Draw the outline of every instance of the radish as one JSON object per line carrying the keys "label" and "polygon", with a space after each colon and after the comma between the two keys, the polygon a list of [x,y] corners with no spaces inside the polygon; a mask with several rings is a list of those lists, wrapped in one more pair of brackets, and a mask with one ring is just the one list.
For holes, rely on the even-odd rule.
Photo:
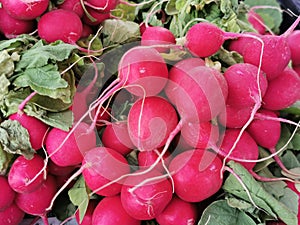
{"label": "radish", "polygon": [[[224,72],[224,76],[227,82],[228,88],[228,95],[227,99],[226,104],[236,107],[246,107],[253,106],[260,99],[256,96],[262,95],[263,97],[266,92],[268,84],[266,77],[266,75],[255,66],[247,63],[239,63],[231,66]],[[257,76],[259,76],[259,88],[256,80],[258,80]]]}
{"label": "radish", "polygon": [[259,151],[258,146],[255,141],[250,135],[247,131],[244,131],[241,136],[237,143],[233,149],[232,152],[230,152],[236,141],[238,137],[241,130],[242,129],[232,129],[228,128],[226,130],[222,141],[221,141],[219,149],[216,150],[220,156],[225,157],[229,160],[233,160],[243,165],[246,169],[251,170],[252,170],[256,163],[252,162],[247,162],[243,160],[257,160],[259,155]]}
{"label": "radish", "polygon": [[[256,143],[262,147],[270,149],[271,148],[275,148],[280,138],[281,132],[281,126],[279,121],[270,120],[266,119],[260,119],[258,118],[253,120],[247,129],[248,133],[252,136]],[[257,114],[261,114],[267,116],[278,118],[277,114],[274,112],[269,110],[261,109],[259,110],[258,110]]]}
{"label": "radish", "polygon": [[266,28],[263,18],[257,13],[253,10],[251,10],[247,13],[247,17],[248,21],[259,34],[263,34],[262,35],[266,33]]}
{"label": "radish", "polygon": [[223,44],[225,40],[224,37],[224,33],[220,28],[215,25],[211,23],[206,22],[202,22],[194,25],[187,31],[185,45],[192,54],[199,57],[206,57],[210,56],[214,54],[220,49]]}
{"label": "radish", "polygon": [[[145,169],[145,167],[149,167],[154,164],[162,150],[161,147],[160,149],[156,149],[151,151],[140,151],[138,154],[138,164],[140,169]],[[164,152],[162,160],[164,161],[165,166],[168,166],[169,162],[171,158],[171,154],[170,151]],[[156,165],[155,169],[163,173],[164,172],[164,168],[163,167],[162,162],[161,162]]]}
{"label": "radish", "polygon": [[219,114],[218,119],[218,120],[220,123],[222,125],[228,128],[241,128],[246,124],[250,117],[252,111],[252,107],[237,107],[230,105],[226,105],[226,110],[225,110]]}
{"label": "radish", "polygon": [[168,205],[164,210],[164,211],[157,216],[156,219],[159,225],[167,225],[182,224],[191,225],[196,224],[196,222],[199,216],[198,214],[198,210],[196,204],[187,202],[179,198],[175,195],[174,195],[171,201]]}
{"label": "radish", "polygon": [[48,172],[53,175],[58,176],[65,176],[71,174],[76,168],[76,166],[67,166],[63,167],[59,166],[56,164],[51,160],[49,160],[47,166]]}
{"label": "radish", "polygon": [[300,65],[300,30],[295,30],[287,37],[288,45],[291,51],[291,58],[293,65]]}
{"label": "radish", "polygon": [[181,68],[182,63],[177,63],[170,69],[169,82],[165,89],[165,92],[169,99],[176,107],[179,114],[184,121],[194,121],[196,122],[209,121],[225,109],[225,101],[226,101],[228,92],[227,87],[227,83],[222,73],[215,69],[204,66],[199,66],[192,68]]}
{"label": "radish", "polygon": [[98,204],[95,209],[93,215],[91,224],[104,225],[118,224],[127,225],[140,225],[141,221],[138,220],[131,217],[124,209],[122,205],[121,200],[119,195],[115,195],[117,196],[107,197],[103,198]]}
{"label": "radish", "polygon": [[83,27],[82,23],[79,17],[75,12],[62,9],[56,9],[46,13],[42,16],[38,22],[38,34],[40,38],[44,39],[48,42],[54,42],[60,40],[67,43],[73,44],[77,42],[81,36]]}
{"label": "radish", "polygon": [[[176,42],[174,34],[169,30],[166,28],[158,26],[148,26],[144,31],[141,37],[141,45],[143,46],[162,45],[166,45],[175,44]],[[155,48],[160,52],[166,52],[171,48],[156,47]]]}
{"label": "radish", "polygon": [[148,220],[153,219],[161,213],[172,199],[172,186],[169,180],[159,172],[156,170],[152,170],[147,173],[139,173],[144,170],[137,170],[134,176],[127,177],[122,187],[121,194],[121,201],[124,208],[127,213],[134,218],[138,220]]}
{"label": "radish", "polygon": [[128,117],[128,127],[129,135],[131,139],[133,144],[141,151],[149,151],[163,146],[171,132],[176,126],[178,119],[177,114],[173,106],[165,99],[161,97],[155,96],[151,96],[144,99],[140,99],[133,104],[129,112]]}
{"label": "radish", "polygon": [[89,151],[85,156],[82,165],[83,171],[82,173],[86,183],[89,188],[94,191],[99,195],[104,196],[111,196],[116,195],[120,193],[123,180],[118,183],[114,183],[104,188],[101,187],[118,178],[130,172],[130,168],[124,156],[112,149],[104,147],[98,147]]}
{"label": "radish", "polygon": [[19,225],[22,221],[25,215],[25,213],[14,203],[13,203],[3,211],[0,211],[0,224],[7,225]]}
{"label": "radish", "polygon": [[198,123],[192,122],[187,122],[187,123],[183,125],[181,132],[182,137],[183,137],[187,144],[194,148],[201,148],[205,149],[210,147],[211,145],[215,146],[219,138],[219,131],[218,126],[214,125],[210,122],[205,122]]}
{"label": "radish", "polygon": [[298,66],[293,66],[293,70],[298,73],[299,78],[300,76],[300,65]]}
{"label": "radish", "polygon": [[208,198],[215,194],[221,187],[222,183],[221,175],[222,162],[216,154],[211,152],[207,150],[199,149],[191,149],[183,152],[174,157],[174,159],[170,162],[169,166],[169,170],[172,175],[174,181],[175,193],[183,200],[189,202],[199,202]]}
{"label": "radish", "polygon": [[7,208],[13,203],[15,196],[15,192],[10,186],[8,182],[8,181],[7,177],[3,176],[0,176],[0,184],[1,190],[0,207],[0,212],[5,210]]}
{"label": "radish", "polygon": [[[135,85],[134,87],[130,87],[126,88],[126,90],[137,96],[144,96],[157,95],[163,89],[167,82],[168,78],[168,71],[167,66],[164,60],[157,50],[151,47],[137,46],[127,51],[123,56],[119,64],[118,73],[119,71],[119,78],[121,82],[130,85]],[[138,84],[142,87],[137,87]],[[143,89],[140,88],[143,87]]]}
{"label": "radish", "polygon": [[83,24],[83,28],[81,36],[81,38],[86,38],[90,36],[92,33],[93,35],[93,31],[92,27],[86,24]]}
{"label": "radish", "polygon": [[111,148],[117,151],[123,155],[126,155],[131,152],[134,147],[134,146],[129,136],[127,124],[126,120],[122,122],[115,122],[110,124],[106,126],[102,134],[102,139],[101,137],[102,142],[105,147]]}
{"label": "radish", "polygon": [[44,174],[42,173],[35,177],[42,169],[43,171],[44,164],[44,160],[40,155],[36,154],[34,154],[33,158],[29,160],[30,159],[26,159],[23,155],[19,156],[18,157],[13,163],[9,171],[8,176],[8,180],[9,184],[13,190],[19,193],[24,193],[31,192],[40,187],[44,180]]}
{"label": "radish", "polygon": [[49,0],[25,0],[27,1],[21,0],[2,0],[2,6],[8,13],[10,15],[16,19],[23,20],[31,20],[35,19],[43,14],[47,9],[49,4]]}
{"label": "radish", "polygon": [[44,123],[38,119],[34,117],[26,115],[25,113],[21,113],[17,112],[9,116],[9,119],[18,121],[24,128],[26,128],[29,134],[30,142],[33,149],[38,150],[42,147],[44,138],[46,134],[49,127],[49,126]]}
{"label": "radish", "polygon": [[84,14],[82,18],[82,21],[86,24],[92,26],[100,25],[103,21],[110,18],[111,17],[110,13],[106,12],[99,12],[99,11],[89,7],[86,7],[87,12],[88,12],[93,19],[93,20],[86,15],[88,14]]}
{"label": "radish", "polygon": [[92,221],[93,215],[95,209],[98,204],[98,201],[94,199],[90,199],[92,200],[89,200],[88,206],[83,218],[80,221],[80,212],[77,210],[75,214],[75,216],[76,220],[79,225],[92,225]]}
{"label": "radish", "polygon": [[82,6],[80,0],[64,0],[63,3],[59,4],[58,7],[60,9],[62,9],[72,11],[76,13],[80,18],[84,15],[84,11]]}
{"label": "radish", "polygon": [[22,34],[29,33],[33,31],[35,27],[36,26],[35,21],[31,20],[26,21],[24,20],[19,20],[12,17],[2,8],[0,8],[0,18],[1,16],[0,25],[0,33],[3,33],[5,37],[9,39],[14,38],[19,35]]}
{"label": "radish", "polygon": [[263,98],[263,108],[271,110],[280,110],[286,108],[290,106],[300,99],[300,78],[298,74],[292,69],[290,68],[286,68],[278,77],[268,83],[268,88],[264,97]]}
{"label": "radish", "polygon": [[49,175],[45,181],[35,190],[31,192],[27,193],[18,193],[16,196],[15,202],[19,208],[28,214],[40,216],[44,219],[45,219],[47,211],[47,207],[49,206],[52,199],[56,192],[57,188],[57,186],[53,176]]}
{"label": "radish", "polygon": [[87,151],[88,151],[96,146],[96,136],[95,132],[88,130],[89,126],[88,124],[81,122],[76,128],[74,132],[69,135],[69,132],[62,130],[58,128],[52,128],[48,134],[45,143],[46,149],[52,161],[59,166],[63,167],[68,166],[74,166],[78,165],[82,162],[83,158]]}
{"label": "radish", "polygon": [[119,2],[119,0],[86,0],[84,3],[85,5],[102,12],[110,12],[111,10],[115,9],[117,5]]}

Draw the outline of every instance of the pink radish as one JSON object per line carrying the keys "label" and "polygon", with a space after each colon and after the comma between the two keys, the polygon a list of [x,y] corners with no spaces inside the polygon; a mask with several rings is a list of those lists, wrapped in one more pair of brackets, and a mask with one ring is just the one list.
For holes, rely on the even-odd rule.
{"label": "pink radish", "polygon": [[25,113],[15,113],[9,116],[10,121],[11,120],[16,120],[25,128],[26,128],[29,134],[30,142],[33,149],[38,150],[42,147],[43,141],[49,126],[44,123],[38,119],[34,117],[26,115]]}
{"label": "pink radish", "polygon": [[19,35],[22,34],[33,32],[33,31],[35,27],[36,26],[35,21],[31,20],[27,21],[21,20],[16,19],[12,17],[2,8],[0,8],[0,18],[1,16],[0,25],[0,33],[3,33],[5,37],[9,39],[14,38]]}
{"label": "pink radish", "polygon": [[[241,130],[242,129],[232,129],[228,128],[225,132],[223,139],[220,144],[220,148],[217,150],[219,155],[225,157],[227,157],[227,160],[233,160],[243,165],[246,169],[250,170],[254,167],[256,163],[254,162],[245,162],[242,160],[257,160],[259,155],[259,151],[258,146],[255,141],[250,135],[247,131],[244,131],[241,136],[235,147],[233,149],[231,153],[229,151],[231,150],[238,137]],[[229,152],[230,153],[229,158],[228,156]]]}
{"label": "pink radish", "polygon": [[82,165],[83,171],[82,173],[86,183],[89,188],[94,191],[99,195],[106,196],[111,196],[116,195],[120,193],[123,181],[116,183],[111,184],[104,188],[100,188],[105,185],[106,185],[110,182],[126,174],[130,173],[130,169],[128,163],[123,155],[112,149],[103,147],[98,147],[89,151],[85,156]]}
{"label": "pink radish", "polygon": [[[142,96],[157,95],[163,89],[167,82],[168,78],[168,71],[167,66],[164,60],[157,50],[153,48],[149,47],[138,46],[131,49],[126,52],[123,56],[119,64],[119,69],[118,67],[119,74],[119,78],[121,82],[126,82],[126,84],[135,85],[135,87],[131,87],[125,88],[130,92],[138,96]],[[143,86],[144,90],[136,86],[137,85]]]}
{"label": "pink radish", "polygon": [[25,213],[14,203],[13,203],[3,211],[0,211],[0,224],[7,225],[19,225],[22,221],[25,216]]}
{"label": "pink radish", "polygon": [[117,5],[119,2],[119,0],[87,0],[83,3],[85,3],[85,5],[97,10],[101,12],[109,12],[114,9],[115,9]]}
{"label": "pink radish", "polygon": [[73,44],[78,41],[81,36],[83,27],[82,23],[78,15],[74,12],[62,9],[56,9],[46,13],[42,16],[38,22],[38,33],[40,38],[44,39],[48,42],[54,42],[58,40],[68,43]]}
{"label": "pink radish", "polygon": [[182,119],[186,121],[208,121],[215,117],[225,109],[225,101],[226,101],[228,92],[227,87],[227,83],[222,73],[215,69],[204,66],[199,66],[192,68],[180,68],[184,60],[174,65],[170,71],[169,80],[168,84],[165,89],[166,94],[168,98],[175,106]]}
{"label": "pink radish", "polygon": [[[150,172],[144,174],[140,173],[143,170],[137,170],[135,176],[127,177],[123,185],[121,192],[121,201],[124,208],[127,213],[134,218],[138,220],[148,220],[153,219],[161,213],[172,199],[172,186],[169,180],[165,177],[161,177],[162,175],[161,173],[155,170],[151,170]],[[142,183],[141,182],[149,181],[150,182]]]}
{"label": "pink radish", "polygon": [[49,173],[56,176],[63,176],[71,174],[76,168],[76,166],[69,166],[63,167],[56,165],[53,161],[49,160],[48,163],[47,168]]}
{"label": "pink radish", "polygon": [[47,178],[37,189],[31,192],[27,193],[18,193],[16,196],[15,202],[20,209],[29,214],[44,217],[46,216],[47,210],[46,210],[50,203],[57,190],[57,186],[53,176],[49,175]]}
{"label": "pink radish", "polygon": [[95,209],[93,215],[91,224],[107,225],[116,224],[122,223],[122,225],[140,225],[141,221],[138,220],[131,217],[124,209],[122,205],[121,200],[119,195],[115,195],[117,196],[107,197],[103,198],[98,204]]}
{"label": "pink radish", "polygon": [[215,194],[221,187],[222,183],[221,175],[222,162],[216,154],[211,152],[207,150],[199,149],[192,149],[183,152],[174,157],[174,159],[170,162],[169,169],[173,179],[174,180],[175,192],[182,200],[189,202],[199,202],[208,198]]}
{"label": "pink radish", "polygon": [[291,51],[291,58],[293,65],[300,65],[300,30],[295,30],[287,37],[288,45]]}
{"label": "pink radish", "polygon": [[126,121],[122,122],[118,122],[112,123],[106,126],[102,134],[102,139],[101,137],[102,142],[105,147],[111,148],[117,151],[123,155],[126,155],[131,152],[134,147],[134,146],[129,136],[128,130],[127,123]]}
{"label": "pink radish", "polygon": [[84,11],[82,6],[80,0],[64,0],[63,3],[58,5],[58,8],[67,10],[75,12],[79,17],[82,17],[84,15]]}
{"label": "pink radish", "polygon": [[[176,42],[174,34],[169,30],[167,28],[156,26],[150,26],[146,28],[141,37],[141,45],[143,46],[162,45],[166,45],[175,44]],[[166,52],[171,48],[156,47],[155,48],[160,52]]]}
{"label": "pink radish", "polygon": [[178,121],[177,114],[173,106],[164,98],[155,96],[151,96],[144,99],[140,99],[133,104],[129,112],[128,117],[128,127],[129,135],[134,145],[141,151],[146,151],[155,149],[163,146],[172,130],[175,128]]}
{"label": "pink radish", "polygon": [[179,198],[175,195],[174,194],[173,198],[166,208],[165,208],[163,212],[159,214],[156,218],[156,220],[159,224],[160,225],[167,225],[182,224],[191,225],[196,224],[197,220],[199,216],[198,211],[196,204],[187,202]]}
{"label": "pink radish", "polygon": [[15,192],[10,186],[8,182],[8,180],[6,176],[0,176],[0,180],[1,194],[2,195],[0,199],[0,212],[5,210],[7,208],[13,203],[15,196]]}
{"label": "pink radish", "polygon": [[263,34],[262,35],[266,33],[266,28],[263,18],[257,13],[253,10],[251,10],[247,13],[247,17],[248,21],[259,34]]}
{"label": "pink radish", "polygon": [[[149,167],[154,164],[162,150],[163,149],[154,149],[156,150],[148,151],[142,151],[138,153],[138,162],[139,168],[144,169],[147,167]],[[168,151],[164,153],[163,158],[162,158],[165,164],[167,167],[171,159],[171,153]],[[161,162],[156,165],[155,169],[163,173],[165,169],[163,167],[162,162]]]}
{"label": "pink radish", "polygon": [[106,12],[101,12],[92,8],[88,7],[86,7],[87,12],[88,12],[93,19],[89,18],[86,13],[83,15],[82,20],[85,24],[92,26],[100,25],[103,21],[110,18],[111,17],[110,13]]}
{"label": "pink radish", "polygon": [[9,171],[8,176],[8,180],[9,184],[13,190],[19,193],[31,192],[38,188],[43,183],[44,179],[44,174],[42,173],[35,178],[36,175],[43,169],[44,165],[44,160],[40,155],[36,154],[34,154],[34,156],[31,160],[27,159],[22,155],[17,158],[13,163]]}
{"label": "pink radish", "polygon": [[23,20],[31,20],[35,19],[40,16],[45,12],[48,7],[49,3],[49,0],[25,0],[27,1],[21,0],[2,0],[2,6],[8,13],[10,15],[16,19]]}
{"label": "pink radish", "polygon": [[205,122],[198,123],[192,122],[187,122],[187,123],[183,125],[181,132],[182,137],[183,137],[187,144],[194,148],[201,148],[205,149],[210,147],[211,145],[215,146],[219,138],[219,133],[218,126],[214,125],[210,122]]}
{"label": "pink radish", "polygon": [[269,82],[267,91],[264,97],[263,98],[263,108],[271,110],[280,110],[286,108],[290,106],[300,99],[300,78],[298,74],[292,69],[290,68],[286,68],[278,77]]}
{"label": "pink radish", "polygon": [[88,130],[89,126],[88,124],[82,122],[78,126],[70,136],[69,133],[58,128],[52,128],[48,134],[45,143],[47,151],[52,161],[59,166],[65,167],[66,166],[74,166],[78,165],[82,162],[83,158],[87,151],[88,151],[96,146],[96,136],[95,132]]}
{"label": "pink radish", "polygon": [[83,28],[81,36],[81,38],[86,38],[90,36],[93,32],[93,31],[92,27],[86,24],[83,24]]}
{"label": "pink radish", "polygon": [[[264,96],[266,92],[268,84],[266,77],[266,75],[255,66],[247,63],[238,63],[240,64],[235,64],[231,66],[225,71],[224,76],[227,82],[228,88],[228,95],[226,103],[229,105],[236,107],[246,107],[253,106],[256,102],[260,101],[258,95]],[[258,80],[257,76],[259,76],[259,88],[257,81]]]}

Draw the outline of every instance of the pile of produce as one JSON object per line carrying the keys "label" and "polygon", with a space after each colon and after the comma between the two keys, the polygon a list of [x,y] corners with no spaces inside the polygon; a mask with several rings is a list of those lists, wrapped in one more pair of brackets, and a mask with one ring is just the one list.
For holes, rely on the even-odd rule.
{"label": "pile of produce", "polygon": [[[299,200],[300,192],[300,33],[297,29],[300,19],[292,10],[284,10],[276,0],[143,0],[0,0],[0,224],[18,225],[25,219],[31,219],[33,224],[40,218],[48,225],[50,217],[56,217],[63,225],[72,220],[82,225],[217,225],[266,225],[277,224],[297,225],[300,214]],[[282,29],[283,14],[295,22],[287,29]]]}

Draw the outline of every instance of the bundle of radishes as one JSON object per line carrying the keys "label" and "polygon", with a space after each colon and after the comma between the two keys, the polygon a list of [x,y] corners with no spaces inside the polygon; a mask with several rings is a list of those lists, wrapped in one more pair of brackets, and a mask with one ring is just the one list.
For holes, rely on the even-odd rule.
{"label": "bundle of radishes", "polygon": [[[59,217],[58,209],[67,211],[66,221],[73,218],[81,225],[136,224],[157,224],[161,225],[182,224],[217,224],[224,220],[224,224],[266,224],[273,220],[279,220],[288,225],[298,225],[298,194],[293,184],[298,184],[299,172],[286,167],[280,155],[292,141],[293,137],[299,135],[299,114],[283,114],[284,110],[297,108],[300,97],[300,33],[294,30],[299,21],[299,16],[290,29],[280,35],[266,33],[267,28],[261,17],[250,10],[248,21],[259,22],[254,27],[258,32],[226,32],[214,24],[206,21],[197,22],[187,28],[186,35],[178,40],[170,30],[161,26],[147,26],[141,33],[140,42],[130,43],[107,52],[98,58],[89,54],[94,52],[77,46],[77,41],[94,31],[85,25],[96,27],[111,16],[111,10],[116,8],[119,1],[66,0],[61,4],[44,1],[20,2],[1,0],[0,17],[0,32],[12,40],[20,34],[33,32],[36,26],[38,38],[50,44],[60,40],[77,47],[71,61],[80,64],[85,57],[89,63],[89,68],[76,83],[77,91],[74,95],[71,108],[75,120],[68,131],[45,123],[36,117],[28,115],[24,109],[35,98],[40,87],[30,80],[22,79],[36,89],[22,99],[17,111],[4,118],[0,125],[0,153],[7,152],[11,158],[7,159],[8,171],[0,176],[0,224],[18,225],[24,218],[41,217],[47,225],[49,213]],[[226,55],[238,54],[241,60],[231,65],[223,65],[215,59],[220,52]],[[282,131],[286,123],[292,131],[284,144],[280,143],[284,135]],[[264,190],[263,183],[278,183],[269,196]],[[272,164],[282,175],[265,173],[263,169]],[[62,74],[75,66],[65,62]],[[286,191],[284,185],[279,181],[286,181],[292,190]],[[23,139],[18,136],[18,130],[27,135]],[[297,202],[293,199],[291,204],[286,198],[294,196]],[[113,71],[111,63],[117,63],[117,68]],[[8,76],[7,80],[13,82],[14,76]],[[49,64],[56,60],[50,56]],[[20,72],[21,68],[17,66],[15,71]]]}

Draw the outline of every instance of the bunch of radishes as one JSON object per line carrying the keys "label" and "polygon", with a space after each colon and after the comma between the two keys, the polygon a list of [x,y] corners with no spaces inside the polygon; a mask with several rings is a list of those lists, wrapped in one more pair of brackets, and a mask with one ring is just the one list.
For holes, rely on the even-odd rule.
{"label": "bunch of radishes", "polygon": [[61,40],[67,43],[74,43],[82,37],[86,37],[92,33],[92,27],[99,25],[103,21],[111,16],[110,11],[114,9],[120,1],[116,0],[110,1],[102,0],[104,1],[89,0],[85,1],[79,0],[66,0],[59,4],[55,4],[48,0],[36,0],[24,1],[20,0],[16,1],[12,0],[1,0],[0,17],[1,17],[0,26],[0,33],[3,33],[6,38],[12,38],[18,35],[33,32],[37,29],[38,35],[49,43],[57,40]]}

